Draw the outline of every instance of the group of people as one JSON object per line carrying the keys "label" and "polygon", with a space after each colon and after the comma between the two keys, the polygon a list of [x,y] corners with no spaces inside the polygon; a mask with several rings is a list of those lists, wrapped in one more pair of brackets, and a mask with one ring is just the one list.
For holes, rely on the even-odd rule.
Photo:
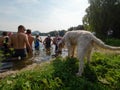
{"label": "group of people", "polygon": [[55,55],[53,56],[57,56],[59,54],[57,53],[62,53],[62,52],[58,50],[58,42],[62,39],[61,35],[60,37],[58,31],[57,33],[56,31],[55,36],[53,39],[49,36],[51,35],[49,33],[48,36],[44,39],[43,43],[45,47],[46,51],[46,54],[49,55],[51,54],[51,45],[55,45]]}
{"label": "group of people", "polygon": [[[25,32],[26,30],[24,26],[23,25],[19,25],[18,28],[18,30],[16,34],[7,35],[9,34],[7,32],[3,32],[2,36],[0,38],[0,45],[2,52],[3,50],[4,55],[8,54],[10,52],[10,48],[12,48],[13,49],[12,54],[11,56],[15,58],[23,59],[23,58],[27,57],[28,53],[32,55],[32,49],[30,43],[28,39],[28,36]],[[28,49],[29,52],[27,52]]]}
{"label": "group of people", "polygon": [[43,41],[43,43],[42,40],[40,36],[41,35],[32,36],[31,31],[32,30],[28,29],[26,31],[26,29],[23,25],[19,25],[18,28],[18,29],[17,33],[13,34],[11,33],[3,32],[2,36],[0,38],[0,50],[3,51],[3,52],[5,55],[10,52],[11,49],[12,51],[12,55],[11,55],[14,59],[14,57],[19,59],[23,59],[28,56],[29,57],[33,56],[33,41],[34,43],[34,47],[37,52],[38,50],[38,55],[40,52],[40,41],[44,45],[46,52],[46,54],[50,55],[50,53],[51,45],[54,44],[55,46],[55,50],[56,56],[58,51],[56,50],[58,49],[57,44],[58,40],[62,39],[57,32],[55,39],[54,37],[53,40],[50,36],[50,33]]}

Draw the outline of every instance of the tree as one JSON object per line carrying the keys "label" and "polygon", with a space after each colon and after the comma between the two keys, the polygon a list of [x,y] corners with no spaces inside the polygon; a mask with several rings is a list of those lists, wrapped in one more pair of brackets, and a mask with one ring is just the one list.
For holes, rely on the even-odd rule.
{"label": "tree", "polygon": [[91,31],[95,31],[97,36],[101,38],[106,37],[108,35],[108,31],[111,30],[113,31],[113,36],[111,37],[120,38],[120,14],[119,16],[120,12],[120,0],[89,0],[90,6],[86,9],[86,13],[87,13],[83,18],[83,23],[84,27],[90,30]]}
{"label": "tree", "polygon": [[54,30],[56,31],[52,31],[48,33],[52,36],[55,36],[56,32],[59,32],[59,35],[62,36],[66,33],[66,30]]}
{"label": "tree", "polygon": [[64,35],[66,32],[66,30],[60,30],[59,33],[60,36],[64,36]]}
{"label": "tree", "polygon": [[83,25],[79,25],[75,27],[72,27],[68,28],[68,31],[77,30],[84,30],[84,26]]}

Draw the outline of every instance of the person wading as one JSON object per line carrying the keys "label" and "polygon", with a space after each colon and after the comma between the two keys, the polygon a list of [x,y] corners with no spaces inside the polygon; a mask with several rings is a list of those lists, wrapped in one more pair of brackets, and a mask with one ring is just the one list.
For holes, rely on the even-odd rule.
{"label": "person wading", "polygon": [[59,32],[56,32],[55,37],[53,39],[53,43],[55,46],[55,55],[53,56],[59,56],[57,55],[62,54],[62,51],[59,51],[58,48],[58,43],[62,38],[63,37],[59,36]]}
{"label": "person wading", "polygon": [[23,25],[19,25],[18,28],[18,32],[10,37],[10,43],[11,47],[15,48],[14,49],[14,53],[15,52],[13,55],[13,57],[18,57],[20,59],[24,59],[27,55],[26,46],[28,46],[29,52],[30,53],[32,54],[32,49],[29,43],[27,35],[25,34],[25,30],[26,30],[24,26]]}
{"label": "person wading", "polygon": [[[31,30],[29,29],[27,29],[26,34],[27,34],[29,43],[32,48],[33,46],[34,38],[31,33]],[[29,47],[27,45],[27,51],[29,54]]]}
{"label": "person wading", "polygon": [[36,35],[36,37],[34,41],[35,54],[35,55],[39,55],[40,53],[40,41],[42,44],[42,40],[40,36],[38,35]]}
{"label": "person wading", "polygon": [[45,47],[46,51],[46,55],[50,55],[51,53],[51,42],[52,40],[49,33],[48,36],[44,39],[43,43]]}

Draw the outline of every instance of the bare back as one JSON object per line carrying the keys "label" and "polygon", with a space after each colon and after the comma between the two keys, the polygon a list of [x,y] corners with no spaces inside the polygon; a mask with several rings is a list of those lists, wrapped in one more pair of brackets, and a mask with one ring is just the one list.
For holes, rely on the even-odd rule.
{"label": "bare back", "polygon": [[31,47],[32,47],[32,44],[34,40],[34,37],[32,35],[28,35],[28,40]]}
{"label": "bare back", "polygon": [[16,49],[22,49],[26,48],[26,46],[29,42],[28,43],[28,38],[26,34],[22,33],[18,33],[14,35],[11,37],[11,43],[13,48]]}

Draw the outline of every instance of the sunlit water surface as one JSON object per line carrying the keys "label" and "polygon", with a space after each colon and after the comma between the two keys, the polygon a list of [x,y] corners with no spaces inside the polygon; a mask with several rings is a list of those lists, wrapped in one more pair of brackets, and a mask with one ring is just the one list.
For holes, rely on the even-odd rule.
{"label": "sunlit water surface", "polygon": [[[6,62],[1,63],[0,69],[0,73],[3,72],[10,70],[16,70],[17,69],[18,70],[23,68],[27,66],[28,65],[32,64],[33,63],[37,63],[37,64],[41,63],[45,61],[49,61],[51,59],[56,57],[51,56],[55,54],[54,51],[55,51],[55,47],[56,46],[52,45],[51,50],[51,54],[50,55],[46,55],[45,49],[43,44],[41,42],[40,44],[40,48],[39,46],[40,50],[40,54],[36,55],[35,56],[36,51],[35,51],[33,46],[33,53],[34,54],[33,57],[25,60],[20,61],[22,60],[16,61],[18,60],[14,61],[10,62],[12,61]],[[62,55],[60,56],[64,57],[67,56],[67,49],[63,49],[62,51]],[[42,39],[43,41],[45,37],[42,37]],[[33,45],[34,47],[34,42]]]}

